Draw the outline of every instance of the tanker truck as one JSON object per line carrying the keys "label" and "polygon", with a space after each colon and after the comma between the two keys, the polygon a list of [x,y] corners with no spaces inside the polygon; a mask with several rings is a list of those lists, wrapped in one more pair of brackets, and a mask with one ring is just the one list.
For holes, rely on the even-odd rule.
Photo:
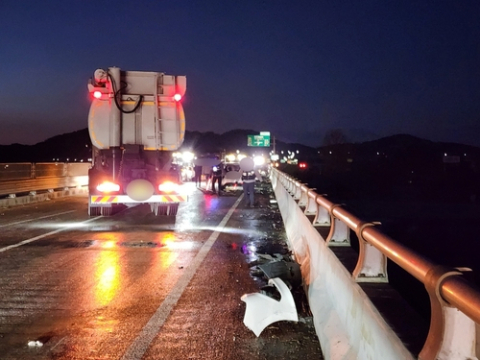
{"label": "tanker truck", "polygon": [[123,71],[115,66],[107,69],[97,69],[88,84],[91,103],[88,119],[88,128],[92,146],[92,165],[89,171],[89,195],[88,212],[90,216],[110,216],[114,207],[125,205],[130,206],[138,204],[148,203],[152,212],[156,215],[175,216],[180,202],[187,201],[187,196],[182,191],[180,173],[172,163],[172,153],[183,144],[185,129],[185,118],[182,105],[182,99],[186,90],[186,77],[168,75],[158,72],[136,71]]}

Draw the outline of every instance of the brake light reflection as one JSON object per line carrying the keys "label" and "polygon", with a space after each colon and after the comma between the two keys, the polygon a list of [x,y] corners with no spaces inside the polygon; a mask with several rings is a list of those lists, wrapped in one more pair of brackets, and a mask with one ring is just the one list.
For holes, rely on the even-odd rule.
{"label": "brake light reflection", "polygon": [[117,241],[122,240],[117,238],[117,234],[105,233],[100,236],[101,243],[101,251],[99,251],[95,264],[95,301],[97,306],[106,306],[112,301],[117,294],[120,288],[120,255],[116,246]]}

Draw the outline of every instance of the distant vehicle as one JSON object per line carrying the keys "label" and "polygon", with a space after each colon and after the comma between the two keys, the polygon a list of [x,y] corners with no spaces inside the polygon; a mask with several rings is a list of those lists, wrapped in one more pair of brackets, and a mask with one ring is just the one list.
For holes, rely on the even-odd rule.
{"label": "distant vehicle", "polygon": [[181,169],[181,180],[184,182],[189,182],[193,180],[195,174],[192,166],[183,166]]}
{"label": "distant vehicle", "polygon": [[187,201],[187,196],[180,191],[181,172],[179,168],[172,164],[172,152],[178,149],[184,141],[185,119],[181,101],[186,91],[186,77],[168,75],[158,72],[122,71],[114,66],[106,70],[98,69],[88,86],[92,99],[88,120],[89,133],[93,146],[92,167],[89,171],[89,200],[88,211],[89,215],[111,215],[113,206],[117,204],[132,204],[149,203],[154,215],[164,215],[175,216],[180,202]]}
{"label": "distant vehicle", "polygon": [[224,164],[224,177],[222,183],[223,186],[227,185],[236,184],[242,184],[242,171],[238,162],[228,162]]}
{"label": "distant vehicle", "polygon": [[299,166],[300,169],[306,169],[307,167],[307,163],[305,162],[299,162],[298,166]]}

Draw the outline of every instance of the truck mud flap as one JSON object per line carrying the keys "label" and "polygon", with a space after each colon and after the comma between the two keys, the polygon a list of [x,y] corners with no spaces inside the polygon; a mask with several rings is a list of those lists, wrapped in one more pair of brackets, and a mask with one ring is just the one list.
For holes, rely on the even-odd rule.
{"label": "truck mud flap", "polygon": [[179,203],[170,203],[166,204],[158,203],[153,203],[151,204],[150,204],[152,212],[153,212],[155,216],[176,216],[178,211]]}
{"label": "truck mud flap", "polygon": [[89,205],[88,208],[88,215],[91,216],[100,216],[101,214],[101,207],[99,206],[95,206]]}

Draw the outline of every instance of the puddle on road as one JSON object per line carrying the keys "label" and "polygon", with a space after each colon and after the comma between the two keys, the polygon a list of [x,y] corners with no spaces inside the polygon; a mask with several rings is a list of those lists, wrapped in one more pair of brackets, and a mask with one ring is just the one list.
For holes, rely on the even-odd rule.
{"label": "puddle on road", "polygon": [[160,243],[149,241],[131,241],[129,242],[123,242],[119,243],[120,246],[136,248],[147,247],[145,248],[149,248],[162,247],[166,245]]}

